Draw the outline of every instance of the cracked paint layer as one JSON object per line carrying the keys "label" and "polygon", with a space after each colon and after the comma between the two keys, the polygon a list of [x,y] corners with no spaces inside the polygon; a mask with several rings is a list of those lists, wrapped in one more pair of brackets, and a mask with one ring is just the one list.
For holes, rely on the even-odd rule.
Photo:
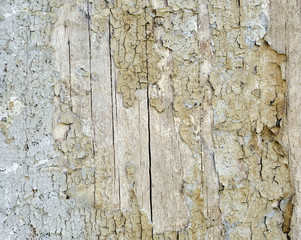
{"label": "cracked paint layer", "polygon": [[[212,37],[214,48],[213,69],[210,75],[210,81],[214,90],[213,100],[214,118],[214,138],[216,150],[215,154],[216,166],[220,181],[220,203],[226,239],[287,239],[289,231],[288,227],[291,214],[291,203],[294,192],[289,176],[288,157],[281,140],[283,133],[283,121],[286,109],[287,84],[281,73],[281,65],[286,61],[286,56],[276,52],[262,39],[268,26],[267,4],[263,1],[239,2],[231,1],[231,4],[222,4],[212,1],[210,5],[210,22],[213,26]],[[290,203],[282,209],[280,206],[282,202]]]}
{"label": "cracked paint layer", "polygon": [[0,237],[6,239],[177,239],[289,239],[292,223],[298,220],[294,206],[298,202],[289,177],[291,154],[284,139],[287,109],[287,92],[293,91],[287,81],[290,75],[283,71],[290,61],[282,50],[277,52],[269,44],[272,38],[265,37],[270,21],[268,0],[239,1],[180,1],[176,0],[130,1],[48,1],[6,1],[0,10],[1,49],[0,114],[0,187],[2,204],[0,214]]}

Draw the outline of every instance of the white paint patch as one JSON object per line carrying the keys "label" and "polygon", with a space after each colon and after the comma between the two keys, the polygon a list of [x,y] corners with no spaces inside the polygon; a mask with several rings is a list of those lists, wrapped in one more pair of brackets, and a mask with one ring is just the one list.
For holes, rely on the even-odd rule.
{"label": "white paint patch", "polygon": [[14,163],[12,167],[8,168],[5,168],[7,169],[3,172],[6,174],[11,173],[16,173],[17,168],[18,170],[19,165],[16,163]]}

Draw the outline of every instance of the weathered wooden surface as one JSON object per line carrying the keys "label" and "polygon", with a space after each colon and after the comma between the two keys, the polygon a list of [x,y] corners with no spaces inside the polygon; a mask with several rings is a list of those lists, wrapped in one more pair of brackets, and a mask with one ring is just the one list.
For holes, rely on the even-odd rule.
{"label": "weathered wooden surface", "polygon": [[288,87],[287,92],[286,115],[284,121],[285,134],[282,140],[289,158],[289,164],[291,173],[290,177],[294,186],[295,194],[293,202],[294,208],[293,208],[291,229],[292,227],[291,238],[294,239],[301,239],[301,199],[300,178],[301,174],[300,161],[301,154],[300,143],[300,104],[301,100],[300,87],[300,52],[301,48],[300,43],[301,32],[300,25],[300,1],[292,1],[288,4],[283,1],[272,1],[270,6],[271,27],[268,32],[267,39],[270,45],[278,52],[287,55],[287,62],[281,66],[283,77],[287,82]]}
{"label": "weathered wooden surface", "polygon": [[44,1],[5,1],[0,8],[1,49],[0,54],[0,197],[2,204],[0,214],[0,239],[250,239],[299,239],[301,230],[300,193],[300,100],[299,86],[300,64],[300,9],[299,2],[256,0],[248,1],[166,0],[71,1],[48,0]]}

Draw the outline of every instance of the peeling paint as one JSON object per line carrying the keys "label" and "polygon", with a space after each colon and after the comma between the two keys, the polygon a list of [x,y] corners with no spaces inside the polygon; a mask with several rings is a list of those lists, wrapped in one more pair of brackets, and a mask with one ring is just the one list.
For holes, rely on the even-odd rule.
{"label": "peeling paint", "polygon": [[0,239],[26,238],[31,239],[225,239],[288,239],[295,228],[290,221],[296,221],[294,206],[298,202],[291,181],[291,153],[284,141],[288,100],[288,92],[292,91],[288,81],[289,54],[273,50],[273,38],[266,36],[271,24],[269,0],[237,1],[170,0],[136,1],[62,1],[50,0],[41,2],[7,1],[0,10],[1,46],[0,76],[0,199],[2,204],[0,211]]}

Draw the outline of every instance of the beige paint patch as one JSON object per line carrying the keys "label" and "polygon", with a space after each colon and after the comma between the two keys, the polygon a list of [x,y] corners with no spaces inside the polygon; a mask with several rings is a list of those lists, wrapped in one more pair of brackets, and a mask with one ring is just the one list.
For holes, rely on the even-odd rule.
{"label": "beige paint patch", "polygon": [[225,228],[225,235],[230,239],[249,239],[252,235],[252,239],[287,239],[289,217],[287,217],[287,212],[291,213],[290,206],[285,210],[278,207],[281,201],[290,201],[294,193],[289,177],[288,158],[281,140],[283,133],[283,122],[286,110],[287,86],[280,67],[286,61],[286,56],[277,53],[261,38],[268,25],[268,19],[265,1],[259,3],[242,1],[237,2],[233,1],[228,5],[219,4],[213,1],[210,6],[211,23],[213,27],[214,56],[213,60],[214,66],[210,76],[210,81],[214,90],[213,104],[214,114],[214,138],[216,150],[215,158],[221,186],[220,196],[221,200],[220,204]]}

